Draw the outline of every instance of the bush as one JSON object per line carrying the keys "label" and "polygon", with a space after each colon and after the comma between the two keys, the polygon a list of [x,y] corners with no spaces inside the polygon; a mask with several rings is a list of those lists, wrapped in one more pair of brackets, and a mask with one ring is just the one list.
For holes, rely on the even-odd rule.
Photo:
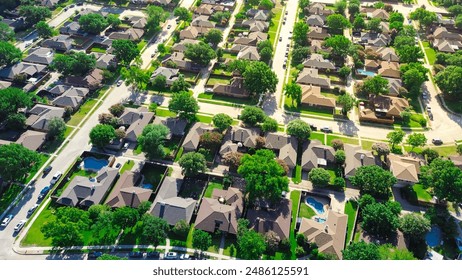
{"label": "bush", "polygon": [[344,189],[346,185],[345,179],[341,177],[336,177],[333,182],[332,186],[339,189]]}
{"label": "bush", "polygon": [[344,149],[344,145],[343,141],[342,141],[339,139],[335,139],[331,141],[331,146],[336,150],[342,150]]}

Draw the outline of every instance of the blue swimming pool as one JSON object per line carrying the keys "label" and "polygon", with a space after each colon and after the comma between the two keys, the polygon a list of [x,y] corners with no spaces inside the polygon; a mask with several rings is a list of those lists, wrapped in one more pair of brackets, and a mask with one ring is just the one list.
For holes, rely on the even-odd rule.
{"label": "blue swimming pool", "polygon": [[325,212],[324,209],[324,204],[316,200],[315,198],[311,197],[307,197],[306,199],[306,203],[312,207],[317,213],[318,214],[323,214]]}
{"label": "blue swimming pool", "polygon": [[144,183],[143,185],[142,183],[142,187],[145,189],[153,189],[153,185],[148,183]]}
{"label": "blue swimming pool", "polygon": [[108,165],[109,161],[105,159],[97,159],[93,157],[87,157],[83,159],[83,166],[85,170],[90,170],[96,172]]}
{"label": "blue swimming pool", "polygon": [[440,245],[442,237],[442,233],[440,228],[437,226],[432,226],[430,232],[427,233],[425,237],[426,242],[428,246],[433,247]]}
{"label": "blue swimming pool", "polygon": [[371,71],[368,71],[364,69],[358,69],[357,71],[359,74],[372,77],[376,75],[377,74]]}

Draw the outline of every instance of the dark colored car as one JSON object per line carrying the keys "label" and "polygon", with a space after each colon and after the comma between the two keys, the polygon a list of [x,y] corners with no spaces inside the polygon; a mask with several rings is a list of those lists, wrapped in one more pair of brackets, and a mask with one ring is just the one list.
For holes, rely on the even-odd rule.
{"label": "dark colored car", "polygon": [[311,124],[310,125],[310,129],[313,131],[317,131],[317,127],[315,125]]}
{"label": "dark colored car", "polygon": [[45,167],[43,171],[43,175],[45,176],[52,170],[52,166],[48,166],[46,167]]}
{"label": "dark colored car", "polygon": [[156,251],[152,251],[154,252],[149,252],[146,254],[146,258],[149,259],[159,259],[160,257],[160,253]]}
{"label": "dark colored car", "polygon": [[97,258],[102,256],[103,254],[102,252],[94,251],[90,252],[88,255],[88,259],[97,259]]}
{"label": "dark colored car", "polygon": [[443,143],[443,141],[439,138],[434,138],[433,140],[432,138],[432,143],[435,145],[442,145]]}
{"label": "dark colored car", "polygon": [[323,127],[319,130],[326,133],[332,133],[332,129],[328,127]]}
{"label": "dark colored car", "polygon": [[117,163],[115,167],[118,168],[122,167],[121,166],[121,163]]}
{"label": "dark colored car", "polygon": [[130,252],[129,254],[129,258],[141,258],[143,257],[143,253],[141,252]]}
{"label": "dark colored car", "polygon": [[37,198],[41,199],[45,197],[51,189],[51,187],[49,186],[44,187],[41,191],[40,190],[39,197]]}

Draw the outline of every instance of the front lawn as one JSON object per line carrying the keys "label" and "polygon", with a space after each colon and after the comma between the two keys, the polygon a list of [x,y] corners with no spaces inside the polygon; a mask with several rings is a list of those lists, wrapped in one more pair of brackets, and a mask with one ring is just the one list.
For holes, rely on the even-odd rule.
{"label": "front lawn", "polygon": [[336,134],[328,134],[327,137],[327,145],[331,146],[332,140],[337,139],[341,140],[343,143],[348,144],[358,145],[359,143],[358,139],[356,138],[347,137],[335,135]]}
{"label": "front lawn", "polygon": [[212,122],[213,116],[205,115],[196,115],[196,117],[197,121],[208,124],[211,124]]}
{"label": "front lawn", "polygon": [[364,150],[372,150],[372,147],[374,143],[377,143],[373,141],[363,140],[361,140],[361,145]]}
{"label": "front lawn", "polygon": [[172,112],[167,109],[159,108],[157,108],[155,114],[156,116],[165,117],[176,117],[177,115],[176,113]]}
{"label": "front lawn", "polygon": [[206,85],[208,86],[212,86],[217,84],[221,84],[228,85],[230,82],[230,77],[214,75],[210,75],[210,77],[208,80]]}
{"label": "front lawn", "polygon": [[428,202],[431,201],[432,197],[430,193],[424,188],[422,184],[414,184],[412,188],[414,191],[418,199],[419,200]]}
{"label": "front lawn", "polygon": [[21,243],[22,246],[51,246],[51,239],[46,239],[40,229],[45,223],[51,222],[55,220],[54,209],[48,203],[45,208],[40,214],[30,228]]}
{"label": "front lawn", "polygon": [[346,245],[350,241],[353,233],[356,214],[358,207],[357,203],[358,202],[349,200],[349,201],[346,202],[344,212],[348,217],[347,235],[346,240]]}
{"label": "front lawn", "polygon": [[[23,181],[25,184],[29,183],[32,179],[37,173],[38,171],[50,157],[48,154],[39,154],[40,156],[40,162],[38,162],[34,165],[32,170],[29,174],[27,178]],[[67,132],[67,129],[66,130]]]}
{"label": "front lawn", "polygon": [[325,118],[332,118],[333,120],[333,110],[329,110],[327,109],[308,106],[297,106],[292,104],[292,99],[286,95],[284,103],[284,109],[289,110],[287,111],[297,112],[302,114],[306,114],[318,116]]}
{"label": "front lawn", "polygon": [[220,94],[206,93],[202,93],[197,97],[200,99],[210,100],[214,100],[232,103],[236,104],[251,105],[255,105],[257,102],[257,100],[250,98],[238,98],[226,96],[218,95]]}
{"label": "front lawn", "polygon": [[95,105],[98,101],[94,99],[88,99],[78,110],[78,111],[74,113],[74,114],[71,118],[67,123],[67,124],[72,126],[76,126],[79,124]]}
{"label": "front lawn", "polygon": [[310,136],[310,140],[318,140],[323,144],[325,144],[325,135],[324,133],[316,132],[311,132]]}
{"label": "front lawn", "polygon": [[428,59],[429,64],[432,65],[435,63],[436,59],[436,51],[430,46],[429,42],[425,41],[422,41],[422,44],[424,48],[425,53]]}
{"label": "front lawn", "polygon": [[438,146],[432,147],[432,149],[437,151],[438,152],[440,156],[444,156],[446,157],[452,155],[457,155],[457,147],[454,145],[450,145],[448,146]]}

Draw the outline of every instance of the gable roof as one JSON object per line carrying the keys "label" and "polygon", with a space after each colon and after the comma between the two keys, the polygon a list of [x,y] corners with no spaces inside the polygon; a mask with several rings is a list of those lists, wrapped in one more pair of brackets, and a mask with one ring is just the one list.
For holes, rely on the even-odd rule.
{"label": "gable roof", "polygon": [[399,64],[396,62],[381,61],[380,66],[382,67],[378,70],[378,74],[382,76],[383,77],[396,78],[400,78],[401,74],[400,70],[399,69]]}
{"label": "gable roof", "polygon": [[141,114],[145,112],[148,112],[147,108],[143,107],[135,108],[137,109],[133,108],[126,107],[124,110],[124,111],[120,117],[119,118],[119,124],[124,125],[130,125],[134,123],[140,119],[141,118]]}
{"label": "gable roof", "polygon": [[307,170],[308,171],[319,166],[325,166],[329,163],[335,162],[335,151],[332,147],[321,144],[321,142],[317,140],[310,140],[303,144],[303,152],[301,160],[301,165],[303,170]]}
{"label": "gable roof", "polygon": [[433,34],[434,38],[437,39],[448,39],[458,41],[462,41],[462,35],[460,34],[447,31],[446,27],[441,26],[437,28],[436,28]]}
{"label": "gable roof", "polygon": [[47,39],[42,42],[42,46],[54,49],[59,50],[65,51],[70,50],[73,41],[69,35],[60,35]]}
{"label": "gable roof", "polygon": [[241,25],[249,28],[249,31],[253,32],[257,32],[258,31],[262,32],[266,31],[269,27],[269,23],[268,22],[260,21],[253,19],[247,19],[249,20],[244,20]]}
{"label": "gable roof", "polygon": [[265,147],[269,149],[276,150],[278,151],[278,158],[282,160],[287,164],[289,168],[295,168],[297,161],[297,152],[298,142],[296,138],[294,137],[279,133],[270,132],[265,135]]}
{"label": "gable roof", "polygon": [[302,93],[301,103],[306,105],[326,107],[334,109],[336,106],[336,101],[334,98],[330,98],[325,96],[321,94],[321,88],[317,86],[313,86],[311,85],[307,86],[305,85],[301,85]]}
{"label": "gable roof", "polygon": [[330,81],[328,78],[320,77],[318,73],[318,69],[310,68],[304,68],[297,78],[297,83],[309,85],[313,85],[322,87],[326,88],[330,88],[331,86]]}
{"label": "gable roof", "polygon": [[279,236],[280,240],[289,239],[290,232],[291,212],[292,204],[291,200],[287,199],[281,199],[281,201],[274,205],[270,208],[254,208],[248,210],[246,218],[249,220],[251,228],[260,233],[264,234],[271,230],[275,232]]}
{"label": "gable roof", "polygon": [[307,34],[307,37],[311,39],[319,39],[323,40],[330,36],[330,34],[328,34],[327,29],[317,26],[312,26]]}
{"label": "gable roof", "polygon": [[209,16],[203,15],[201,15],[194,18],[191,23],[191,26],[193,26],[207,28],[213,28],[215,27],[215,23],[209,20]]}
{"label": "gable roof", "polygon": [[181,188],[184,179],[179,179],[170,177],[166,177],[163,181],[154,201],[150,213],[154,216],[159,217],[167,221],[167,223],[171,225],[175,225],[179,220],[185,220],[188,224],[190,221],[197,201],[191,198],[182,198],[177,196]]}
{"label": "gable roof", "polygon": [[192,39],[183,39],[183,40],[177,43],[173,46],[172,50],[176,52],[184,52],[186,49],[186,44],[197,44],[201,41],[193,39]]}
{"label": "gable roof", "polygon": [[191,128],[189,132],[186,136],[183,141],[183,145],[182,146],[185,151],[193,151],[197,150],[200,141],[200,137],[204,132],[213,130],[213,127],[210,126],[199,122],[196,122]]}
{"label": "gable roof", "polygon": [[416,159],[408,157],[402,157],[392,154],[390,154],[387,158],[389,166],[390,166],[390,170],[397,179],[401,181],[413,183],[417,183],[419,180],[418,175],[420,172],[420,161]]}
{"label": "gable roof", "polygon": [[4,68],[0,70],[0,77],[11,80],[13,80],[15,76],[20,74],[24,74],[28,77],[32,77],[38,73],[42,72],[46,69],[46,65],[36,64],[23,62],[19,62],[11,66],[5,67]]}
{"label": "gable roof", "polygon": [[137,140],[138,136],[142,134],[143,129],[151,122],[154,116],[154,113],[150,112],[141,112],[139,115],[139,119],[134,122],[130,125],[126,131],[126,134],[125,139],[133,142]]}
{"label": "gable roof", "polygon": [[344,150],[346,155],[345,166],[344,171],[345,169],[345,177],[355,176],[356,169],[362,166],[377,165],[377,160],[371,151],[363,150],[361,146],[346,144],[344,144]]}
{"label": "gable roof", "polygon": [[28,130],[22,134],[21,135],[16,141],[17,144],[20,144],[26,148],[30,150],[36,151],[38,149],[46,142],[47,135],[46,133],[30,130]]}
{"label": "gable roof", "polygon": [[71,85],[79,87],[86,87],[92,90],[97,88],[101,86],[102,83],[104,78],[103,74],[103,70],[94,68],[96,69],[91,70],[86,76],[69,76],[64,79],[64,83],[68,85]]}
{"label": "gable roof", "polygon": [[378,95],[376,96],[370,96],[370,101],[374,105],[375,111],[386,113],[386,114],[391,116],[400,117],[401,112],[405,110],[405,109],[409,107],[409,103],[406,99],[398,97]]}
{"label": "gable roof", "polygon": [[144,35],[144,31],[143,29],[133,28],[129,28],[129,29],[122,31],[112,32],[109,36],[108,35],[109,39],[115,40],[120,39],[133,40],[137,41],[138,40]]}
{"label": "gable roof", "polygon": [[219,153],[222,156],[227,153],[230,152],[237,152],[238,150],[238,144],[233,142],[229,140],[223,143],[220,148]]}
{"label": "gable roof", "polygon": [[234,77],[230,79],[230,84],[227,85],[223,84],[216,84],[214,85],[212,90],[214,93],[221,94],[225,94],[238,95],[244,97],[249,96],[249,94],[245,88],[243,83],[244,81],[245,80],[241,77]]}
{"label": "gable roof", "polygon": [[53,106],[62,107],[64,108],[67,107],[70,107],[74,109],[80,106],[81,103],[83,99],[82,97],[73,95],[62,95],[57,97],[52,101]]}
{"label": "gable roof", "polygon": [[96,66],[97,68],[106,69],[111,66],[116,66],[117,62],[116,56],[111,54],[106,54],[106,53],[104,54],[100,54],[98,58],[97,57]]}
{"label": "gable roof", "polygon": [[315,15],[311,15],[306,19],[306,23],[311,26],[324,26],[324,18],[322,16],[313,14]]}
{"label": "gable roof", "polygon": [[246,147],[251,148],[255,148],[256,146],[256,140],[259,135],[259,131],[256,129],[252,128],[233,127],[232,132],[232,141],[236,142],[240,142]]}
{"label": "gable roof", "polygon": [[52,62],[54,57],[54,53],[52,49],[48,48],[41,47],[37,47],[29,50],[29,55],[25,58],[22,60],[25,62],[35,63],[48,65]]}
{"label": "gable roof", "polygon": [[214,232],[217,226],[220,231],[235,234],[237,233],[237,220],[241,217],[244,205],[243,194],[238,188],[231,187],[226,190],[213,189],[212,198],[203,198],[195,222],[195,228],[210,232]]}
{"label": "gable roof", "polygon": [[402,82],[401,79],[387,78],[386,79],[388,80],[389,88],[389,94],[395,96],[399,95],[399,90],[402,86]]}
{"label": "gable roof", "polygon": [[31,126],[32,129],[47,131],[49,122],[53,117],[58,117],[62,118],[64,114],[64,108],[60,108],[58,107],[41,104],[37,104],[27,112],[30,114],[26,121],[26,125]]}
{"label": "gable roof", "polygon": [[322,55],[314,53],[315,54],[311,54],[310,57],[303,62],[303,65],[306,67],[321,69],[325,69],[334,70],[336,69],[335,65],[330,61],[328,59],[324,59]]}
{"label": "gable roof", "polygon": [[147,189],[137,186],[141,174],[138,172],[125,171],[120,177],[112,190],[105,203],[111,207],[122,207],[127,206],[137,208],[143,201],[148,201],[152,193],[152,189]]}
{"label": "gable roof", "polygon": [[166,118],[164,117],[160,117],[156,116],[153,122],[153,124],[161,124],[169,128],[169,134],[167,135],[167,139],[171,139],[173,135],[174,136],[182,136],[184,135],[184,131],[187,125],[187,121],[183,119],[176,117],[177,118],[170,117]]}
{"label": "gable roof", "polygon": [[86,32],[82,30],[79,23],[75,21],[73,21],[71,22],[65,23],[59,30],[60,33],[62,34],[75,35],[79,35],[83,36],[87,34]]}

